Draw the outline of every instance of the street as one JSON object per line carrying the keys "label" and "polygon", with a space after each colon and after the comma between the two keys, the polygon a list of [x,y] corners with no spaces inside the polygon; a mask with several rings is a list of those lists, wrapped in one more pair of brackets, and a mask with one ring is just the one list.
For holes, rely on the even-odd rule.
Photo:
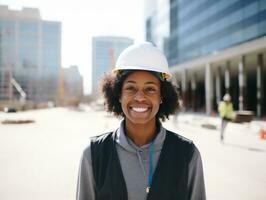
{"label": "street", "polygon": [[[55,108],[15,113],[6,113],[0,112],[0,122],[7,119],[16,120],[23,119],[32,120],[36,123],[22,124],[0,124],[0,200],[62,200],[71,200],[75,199],[75,194],[79,162],[82,151],[87,145],[89,137],[95,135],[104,133],[117,127],[120,120],[115,118],[103,111],[95,111],[86,106],[84,109],[79,110],[63,108]],[[194,141],[200,151],[202,156],[207,194],[207,199],[212,200],[266,200],[266,140],[259,139],[259,131],[261,127],[265,128],[265,122],[261,122],[246,124],[229,124],[225,132],[225,141],[222,145],[219,140],[219,128],[220,122],[218,118],[214,117],[207,117],[203,115],[179,114],[176,120],[171,119],[163,124],[165,127]],[[202,124],[214,124],[217,129],[210,129],[202,127]]]}

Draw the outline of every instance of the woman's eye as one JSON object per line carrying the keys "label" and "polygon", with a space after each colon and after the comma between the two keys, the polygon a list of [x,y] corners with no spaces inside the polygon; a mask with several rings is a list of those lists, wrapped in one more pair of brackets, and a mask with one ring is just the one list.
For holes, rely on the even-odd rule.
{"label": "woman's eye", "polygon": [[129,86],[124,89],[127,91],[135,91],[136,90],[135,87],[131,86]]}
{"label": "woman's eye", "polygon": [[156,89],[151,87],[147,87],[149,88],[146,88],[146,91],[150,93],[152,93],[156,92]]}

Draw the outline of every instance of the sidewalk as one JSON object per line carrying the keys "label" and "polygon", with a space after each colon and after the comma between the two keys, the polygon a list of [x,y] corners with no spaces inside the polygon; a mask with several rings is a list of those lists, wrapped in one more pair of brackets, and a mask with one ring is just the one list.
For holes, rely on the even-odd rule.
{"label": "sidewalk", "polygon": [[265,189],[266,179],[266,162],[265,158],[266,154],[266,140],[261,140],[259,136],[259,131],[261,127],[266,127],[266,123],[262,121],[253,121],[250,123],[237,124],[239,123],[229,123],[225,131],[225,138],[223,143],[220,142],[220,127],[221,121],[219,117],[212,117],[204,114],[190,113],[180,113],[176,119],[171,117],[168,122],[164,123],[166,127],[192,140],[199,150],[203,161],[204,174],[207,197],[207,199],[212,199],[219,200],[226,199],[231,200],[235,199],[248,200],[262,200],[266,199]]}

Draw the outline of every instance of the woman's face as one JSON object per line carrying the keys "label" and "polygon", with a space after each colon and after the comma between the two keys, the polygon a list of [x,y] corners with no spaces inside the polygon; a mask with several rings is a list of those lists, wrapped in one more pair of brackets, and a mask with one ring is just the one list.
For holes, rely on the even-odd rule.
{"label": "woman's face", "polygon": [[125,115],[126,119],[135,124],[145,124],[155,119],[157,112],[158,112],[161,100],[160,83],[159,79],[150,73],[145,71],[137,71],[130,74],[123,82],[121,94],[120,101],[124,115]]}

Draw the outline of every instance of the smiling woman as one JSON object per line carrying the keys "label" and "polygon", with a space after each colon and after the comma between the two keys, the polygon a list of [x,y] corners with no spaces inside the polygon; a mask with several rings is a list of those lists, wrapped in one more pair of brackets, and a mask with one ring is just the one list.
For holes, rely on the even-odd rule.
{"label": "smiling woman", "polygon": [[202,163],[200,154],[193,142],[175,133],[169,131],[164,128],[160,121],[168,118],[170,114],[174,114],[178,108],[178,101],[177,88],[168,80],[171,76],[165,56],[155,47],[150,43],[147,42],[131,46],[122,52],[117,61],[115,71],[111,74],[105,75],[102,80],[102,93],[103,91],[107,111],[114,113],[114,115],[123,117],[120,127],[112,132],[91,138],[90,144],[84,151],[81,161],[78,183],[77,200],[101,200],[103,199],[124,200],[164,199],[201,200],[206,199],[205,192]]}

